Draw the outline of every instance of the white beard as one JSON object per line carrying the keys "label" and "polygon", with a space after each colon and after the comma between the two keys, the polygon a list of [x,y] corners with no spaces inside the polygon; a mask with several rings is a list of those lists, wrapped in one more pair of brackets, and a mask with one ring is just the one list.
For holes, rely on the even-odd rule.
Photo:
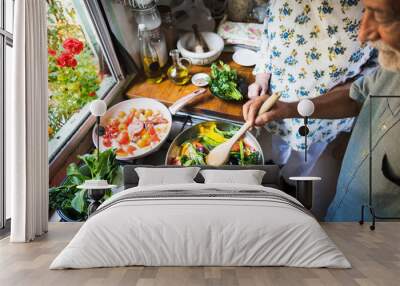
{"label": "white beard", "polygon": [[378,49],[379,53],[378,60],[380,64],[384,69],[395,72],[400,72],[400,51],[398,51],[394,49],[385,43],[381,41],[377,41],[375,42],[371,42],[371,46]]}

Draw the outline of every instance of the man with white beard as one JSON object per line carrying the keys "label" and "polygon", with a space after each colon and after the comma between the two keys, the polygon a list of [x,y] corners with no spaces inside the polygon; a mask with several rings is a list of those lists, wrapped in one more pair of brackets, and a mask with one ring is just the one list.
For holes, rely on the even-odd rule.
{"label": "man with white beard", "polygon": [[[381,68],[369,76],[361,77],[353,83],[349,92],[345,90],[338,90],[330,92],[329,96],[319,97],[312,100],[315,106],[314,118],[327,118],[331,119],[358,116],[343,162],[338,182],[336,194],[328,210],[326,220],[335,221],[352,221],[360,219],[360,205],[368,203],[369,178],[371,174],[372,184],[373,204],[379,216],[400,216],[400,98],[387,96],[400,96],[400,0],[363,0],[366,9],[359,32],[359,40],[364,43],[369,42],[379,50],[379,61]],[[254,125],[262,125],[268,122],[285,118],[293,118],[300,117],[297,111],[297,103],[278,102],[271,111],[259,116],[255,116],[266,97],[262,97],[254,101],[245,115]],[[369,172],[369,150],[370,118],[372,122],[372,173]]]}

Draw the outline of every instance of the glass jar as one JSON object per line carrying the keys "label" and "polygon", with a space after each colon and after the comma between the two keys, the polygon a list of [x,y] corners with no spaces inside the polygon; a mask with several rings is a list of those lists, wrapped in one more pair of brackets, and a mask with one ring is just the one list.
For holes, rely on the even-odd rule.
{"label": "glass jar", "polygon": [[241,22],[246,22],[249,16],[249,14],[252,10],[253,6],[253,1],[247,0],[229,0],[228,3],[228,19],[232,21]]}
{"label": "glass jar", "polygon": [[159,12],[161,16],[162,23],[161,26],[161,30],[163,33],[165,37],[168,52],[176,48],[176,44],[178,39],[178,36],[177,31],[175,25],[175,20],[172,14],[171,8],[168,6],[164,5],[160,5],[158,6],[157,7]]}

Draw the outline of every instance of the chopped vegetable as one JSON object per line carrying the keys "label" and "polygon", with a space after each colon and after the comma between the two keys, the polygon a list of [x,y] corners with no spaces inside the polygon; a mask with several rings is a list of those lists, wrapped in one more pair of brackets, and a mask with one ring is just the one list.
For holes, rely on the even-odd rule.
{"label": "chopped vegetable", "polygon": [[[199,129],[199,133],[196,138],[186,141],[180,145],[181,148],[178,156],[171,159],[169,164],[186,166],[201,165],[206,165],[205,159],[208,153],[214,148],[232,137],[238,129],[236,127],[229,130],[219,130],[213,121],[212,123],[202,125]],[[256,151],[241,138],[232,148],[230,154],[230,158],[227,164],[236,165],[251,165],[259,164],[260,158],[260,154]]]}
{"label": "chopped vegetable", "polygon": [[132,108],[127,111],[119,111],[114,117],[110,119],[105,127],[105,133],[102,137],[102,145],[106,148],[116,148],[116,153],[119,158],[135,155],[140,149],[146,149],[155,146],[167,135],[166,126],[169,122],[160,112],[159,110],[154,110],[150,108],[146,109],[140,109]]}
{"label": "chopped vegetable", "polygon": [[219,65],[215,63],[211,64],[211,70],[210,81],[209,83],[211,92],[216,96],[222,98],[220,99],[238,101],[243,100],[243,96],[238,88],[238,78],[236,70],[231,69],[229,65],[225,64],[220,60]]}

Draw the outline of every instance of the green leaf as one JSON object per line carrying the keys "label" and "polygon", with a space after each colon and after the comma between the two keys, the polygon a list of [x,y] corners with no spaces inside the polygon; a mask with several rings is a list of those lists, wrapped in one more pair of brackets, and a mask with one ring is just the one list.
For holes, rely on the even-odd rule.
{"label": "green leaf", "polygon": [[86,190],[81,190],[77,192],[76,192],[74,197],[71,202],[71,207],[78,212],[81,213],[85,212],[87,204],[86,197]]}

